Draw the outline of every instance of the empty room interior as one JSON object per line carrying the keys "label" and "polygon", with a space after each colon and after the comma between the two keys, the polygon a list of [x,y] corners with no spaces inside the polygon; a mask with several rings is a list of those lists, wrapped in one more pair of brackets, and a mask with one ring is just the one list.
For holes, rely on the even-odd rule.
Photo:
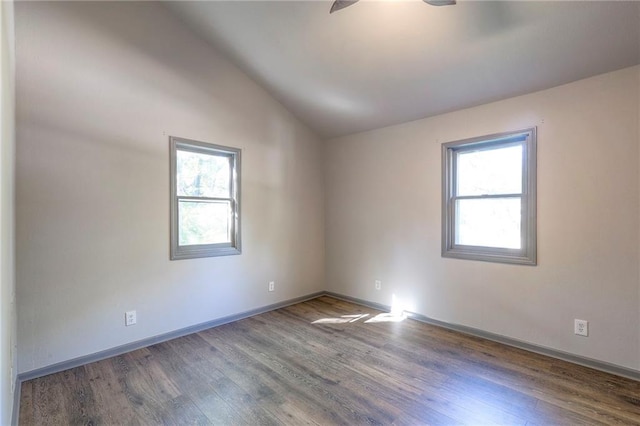
{"label": "empty room interior", "polygon": [[1,278],[0,425],[21,424],[521,424],[640,424],[640,1],[474,1],[470,0],[336,1],[1,1],[0,274]]}

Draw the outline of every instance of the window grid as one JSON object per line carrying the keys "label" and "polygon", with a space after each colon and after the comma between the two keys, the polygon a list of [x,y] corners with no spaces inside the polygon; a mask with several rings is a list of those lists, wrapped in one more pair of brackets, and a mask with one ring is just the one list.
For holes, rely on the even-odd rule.
{"label": "window grid", "polygon": [[[170,249],[170,256],[172,260],[219,256],[241,254],[240,225],[240,207],[239,203],[240,191],[240,150],[238,149],[174,137],[170,137],[171,212]],[[229,197],[192,195],[179,195],[178,190],[178,176],[177,165],[179,152],[189,152],[224,158],[229,161],[228,191]],[[206,204],[227,203],[228,209],[226,241],[198,244],[188,244],[181,238],[180,231],[181,218],[180,213],[180,207],[190,203],[202,203]]]}
{"label": "window grid", "polygon": [[[536,128],[531,128],[521,131],[497,134],[447,143],[442,145],[443,195],[443,215],[442,257],[533,265],[537,264],[536,253]],[[520,248],[493,247],[486,245],[477,245],[459,244],[456,239],[459,224],[460,212],[455,209],[461,200],[498,200],[501,199],[520,199]],[[463,195],[458,195],[458,156],[462,153],[505,148],[522,144],[521,192]]]}

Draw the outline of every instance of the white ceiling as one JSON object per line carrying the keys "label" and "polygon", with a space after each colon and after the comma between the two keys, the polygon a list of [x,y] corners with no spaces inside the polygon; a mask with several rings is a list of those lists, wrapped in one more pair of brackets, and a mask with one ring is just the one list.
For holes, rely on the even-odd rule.
{"label": "white ceiling", "polygon": [[434,7],[417,0],[395,1],[363,1],[329,16],[330,1],[226,1],[169,3],[168,7],[198,33],[219,49],[305,123],[323,137],[334,137],[435,115],[539,90],[640,63],[640,2],[605,1],[601,2],[571,1],[542,2],[486,1],[459,0],[456,6]]}

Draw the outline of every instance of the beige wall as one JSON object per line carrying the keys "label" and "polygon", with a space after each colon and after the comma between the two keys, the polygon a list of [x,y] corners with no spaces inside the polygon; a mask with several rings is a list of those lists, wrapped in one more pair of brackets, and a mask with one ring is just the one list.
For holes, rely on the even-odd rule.
{"label": "beige wall", "polygon": [[0,424],[7,425],[11,422],[14,397],[13,388],[17,372],[16,365],[16,321],[15,298],[14,253],[14,171],[15,125],[14,121],[15,107],[15,84],[14,17],[12,1],[1,1],[0,6],[0,95],[0,132],[1,136],[0,161],[0,308]]}
{"label": "beige wall", "polygon": [[[394,297],[405,309],[447,322],[463,325],[640,371],[639,221],[639,67],[633,67],[536,93],[418,121],[328,141],[325,157],[327,289],[390,306]],[[538,126],[538,266],[529,267],[441,258],[441,143],[450,141],[529,127]],[[590,336],[586,338],[573,335],[573,318],[590,320]],[[382,279],[382,291],[374,290],[374,279]]]}
{"label": "beige wall", "polygon": [[[325,289],[389,305],[394,297],[404,308],[440,320],[468,326],[640,371],[639,191],[640,69],[635,67],[521,97],[323,143],[259,87],[158,5],[150,3],[21,3],[17,5],[18,66],[16,243],[20,373],[113,347]],[[538,267],[527,267],[440,258],[441,177],[440,146],[443,142],[531,126],[538,125]],[[243,255],[169,262],[168,135],[240,147],[243,151]],[[3,106],[2,246],[11,241],[4,225],[10,210],[11,185],[5,165],[5,110]],[[2,356],[9,350],[5,340],[13,323],[2,294]],[[573,336],[573,318],[590,320],[590,338]],[[138,311],[138,325],[124,328],[124,311]],[[269,280],[276,280],[276,293],[266,292]],[[374,279],[382,279],[382,291],[374,290]],[[3,386],[8,364],[2,357]],[[12,259],[3,248],[3,265]],[[3,292],[12,287],[6,284],[3,266]]]}
{"label": "beige wall", "polygon": [[[321,141],[258,86],[176,20],[159,3],[25,2],[16,5],[17,39],[17,266],[19,370],[25,372],[135,341],[322,290],[324,286],[324,233]],[[169,262],[169,134],[242,148],[242,255]],[[124,328],[124,311],[136,309],[138,325]],[[276,292],[266,292],[269,280],[276,280]]]}

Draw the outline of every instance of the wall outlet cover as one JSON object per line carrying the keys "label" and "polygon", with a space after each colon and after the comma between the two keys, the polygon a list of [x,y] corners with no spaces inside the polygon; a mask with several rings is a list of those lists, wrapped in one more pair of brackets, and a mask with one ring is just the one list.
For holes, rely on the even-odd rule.
{"label": "wall outlet cover", "polygon": [[136,324],[137,320],[137,315],[135,310],[131,311],[129,311],[125,312],[125,326],[130,326]]}
{"label": "wall outlet cover", "polygon": [[576,319],[574,321],[574,333],[581,336],[588,337],[588,321],[584,320]]}

